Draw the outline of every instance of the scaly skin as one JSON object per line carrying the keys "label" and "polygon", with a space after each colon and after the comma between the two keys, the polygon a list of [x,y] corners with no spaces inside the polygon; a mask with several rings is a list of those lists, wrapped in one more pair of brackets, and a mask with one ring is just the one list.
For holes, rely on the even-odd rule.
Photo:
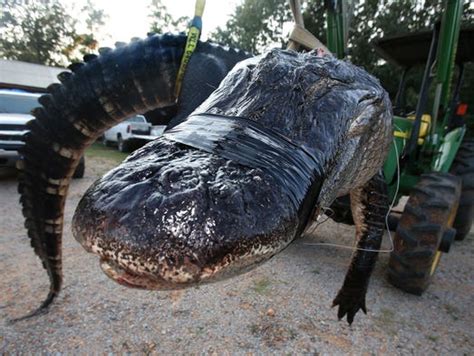
{"label": "scaly skin", "polygon": [[386,183],[381,171],[363,186],[354,189],[350,192],[351,206],[352,214],[356,229],[357,249],[353,257],[342,287],[333,302],[333,306],[339,306],[338,315],[340,319],[347,314],[347,321],[351,324],[357,311],[361,309],[366,313],[366,303],[365,298],[370,276],[373,271],[382,240],[385,224],[385,217],[388,212],[389,204]]}
{"label": "scaly skin", "polygon": [[[240,116],[253,121],[271,136],[281,136],[298,150],[304,149],[310,159],[313,175],[302,176],[295,189],[281,183],[274,170],[227,157],[230,151],[217,154],[176,140],[175,133],[193,122],[192,118],[177,126],[167,134],[137,151],[118,167],[100,179],[86,192],[75,213],[73,231],[76,238],[88,251],[99,255],[104,272],[119,283],[134,287],[154,289],[177,289],[241,273],[266,260],[284,248],[299,235],[309,220],[308,201],[316,212],[323,206],[328,206],[336,197],[362,187],[376,174],[383,162],[391,137],[391,112],[387,95],[375,79],[357,67],[330,57],[318,57],[314,53],[302,54],[275,49],[264,56],[243,62],[230,73],[217,89],[194,113],[215,113],[228,117]],[[137,109],[118,94],[115,99],[121,108]],[[356,309],[347,297],[340,305],[349,310]],[[229,134],[245,129],[237,125],[229,130]],[[355,312],[347,315],[350,322]]]}
{"label": "scaly skin", "polygon": [[[20,171],[18,188],[25,218],[25,224],[35,252],[40,258],[50,278],[50,290],[47,298],[33,315],[50,305],[61,289],[62,281],[62,263],[61,246],[64,206],[71,177],[84,150],[109,128],[131,116],[159,108],[166,108],[175,105],[174,86],[187,36],[166,34],[161,36],[151,34],[147,39],[135,41],[126,46],[119,44],[115,50],[107,48],[99,49],[100,56],[88,55],[84,57],[85,63],[75,63],[70,66],[72,72],[64,72],[57,76],[61,83],[48,86],[48,93],[40,98],[41,107],[32,111],[35,118],[26,125],[30,131],[24,138],[23,159],[17,164]],[[186,105],[178,105],[177,119],[188,114],[210,94],[230,69],[239,61],[248,57],[247,53],[237,50],[223,48],[212,44],[199,42],[195,54],[191,59],[183,84],[180,100]],[[202,78],[200,72],[204,69],[213,75]]]}

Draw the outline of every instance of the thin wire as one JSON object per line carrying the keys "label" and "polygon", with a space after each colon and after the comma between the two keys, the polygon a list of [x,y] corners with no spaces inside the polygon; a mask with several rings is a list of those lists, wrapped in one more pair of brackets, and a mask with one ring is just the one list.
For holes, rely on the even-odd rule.
{"label": "thin wire", "polygon": [[[391,253],[394,249],[394,245],[390,229],[389,230],[388,218],[393,209],[398,193],[399,189],[400,179],[400,166],[399,161],[398,148],[395,141],[395,138],[393,138],[393,143],[396,155],[397,171],[397,181],[395,193],[393,199],[391,203],[388,211],[385,217],[385,222],[390,243],[390,249],[381,249],[377,250],[360,248],[356,246],[350,246],[338,244],[322,242],[312,243],[304,243],[305,245],[316,246],[321,246],[319,245],[328,246],[349,249],[353,251],[359,250],[360,251],[376,252],[385,253]],[[312,227],[311,233],[320,225],[325,222],[330,218],[328,216],[327,218],[313,228]],[[329,210],[333,210],[329,208],[322,208],[323,211]]]}
{"label": "thin wire", "polygon": [[[317,228],[319,226],[326,222],[334,213],[334,212],[331,208],[327,207],[322,207],[321,209],[324,215],[325,213],[326,217],[327,218],[320,222],[316,221],[309,229],[311,230],[307,232],[306,231],[305,235],[310,234],[312,234]],[[326,214],[327,210],[331,212],[331,215]]]}

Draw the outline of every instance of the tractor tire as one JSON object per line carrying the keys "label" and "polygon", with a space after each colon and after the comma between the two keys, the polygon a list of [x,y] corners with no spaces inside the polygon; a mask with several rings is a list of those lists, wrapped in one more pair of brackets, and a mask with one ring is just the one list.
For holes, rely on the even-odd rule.
{"label": "tractor tire", "polygon": [[473,223],[474,217],[474,138],[465,138],[462,143],[457,153],[451,168],[450,172],[456,175],[462,179],[462,192],[458,211],[453,226],[457,231],[456,240],[464,240],[469,233]]}
{"label": "tractor tire", "polygon": [[75,171],[73,175],[73,178],[83,178],[85,171],[85,160],[84,156],[82,156],[77,167],[76,167]]}
{"label": "tractor tire", "polygon": [[400,214],[392,212],[392,213],[389,214],[387,220],[387,226],[390,231],[396,232],[401,216]]}
{"label": "tractor tire", "polygon": [[397,227],[394,239],[394,250],[391,254],[389,262],[388,277],[390,283],[399,288],[409,293],[420,295],[426,290],[439,263],[442,252],[448,252],[451,244],[454,240],[455,230],[451,227],[454,221],[459,203],[461,191],[461,178],[447,173],[431,173],[422,175],[417,185],[413,188]]}

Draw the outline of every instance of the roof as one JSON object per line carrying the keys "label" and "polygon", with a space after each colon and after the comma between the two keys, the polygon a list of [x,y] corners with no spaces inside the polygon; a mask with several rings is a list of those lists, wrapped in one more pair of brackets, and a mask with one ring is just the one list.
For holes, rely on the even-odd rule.
{"label": "roof", "polygon": [[53,83],[58,83],[57,75],[62,72],[68,70],[64,68],[54,67],[12,60],[0,59],[0,88],[16,88],[40,92],[44,92],[47,86]]}
{"label": "roof", "polygon": [[[404,67],[408,67],[425,63],[427,59],[431,42],[432,34],[432,30],[427,30],[414,33],[410,33],[402,35],[398,35],[372,41],[372,45],[378,54],[387,61]],[[474,61],[474,25],[463,26],[460,33],[457,50],[456,61],[458,63],[470,62]]]}

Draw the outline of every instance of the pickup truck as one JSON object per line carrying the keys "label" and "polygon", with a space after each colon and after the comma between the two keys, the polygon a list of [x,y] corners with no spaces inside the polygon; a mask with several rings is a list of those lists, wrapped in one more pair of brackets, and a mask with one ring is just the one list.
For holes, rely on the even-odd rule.
{"label": "pickup truck", "polygon": [[103,141],[104,145],[108,146],[116,144],[120,152],[129,152],[133,149],[151,140],[154,137],[150,136],[152,129],[152,124],[148,122],[144,116],[140,115],[136,115],[116,125],[108,130],[104,134]]}
{"label": "pickup truck", "polygon": [[[24,144],[21,137],[28,132],[26,125],[27,122],[34,118],[30,113],[32,109],[39,106],[38,99],[42,94],[30,93],[11,90],[0,90],[0,168],[5,167],[15,167],[16,163],[19,159],[20,155],[18,151]],[[73,175],[74,178],[83,178],[85,167],[85,161],[83,156]]]}

